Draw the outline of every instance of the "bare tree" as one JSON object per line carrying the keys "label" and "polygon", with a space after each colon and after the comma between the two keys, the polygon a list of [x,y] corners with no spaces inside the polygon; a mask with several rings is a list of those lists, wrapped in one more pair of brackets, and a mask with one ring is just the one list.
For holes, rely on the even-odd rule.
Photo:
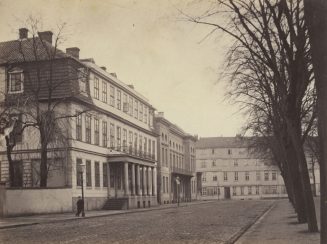
{"label": "bare tree", "polygon": [[[311,57],[309,51],[310,46],[308,40],[307,30],[304,19],[303,2],[299,0],[290,1],[282,0],[261,0],[257,1],[235,0],[220,0],[202,15],[196,17],[183,13],[187,20],[197,24],[209,25],[215,30],[222,31],[234,39],[235,43],[231,51],[229,67],[233,68],[231,79],[241,86],[236,95],[246,97],[247,101],[247,106],[251,108],[250,115],[262,117],[270,123],[268,132],[276,138],[283,146],[279,152],[283,154],[288,170],[287,178],[292,178],[293,190],[300,186],[301,190],[295,196],[295,202],[300,222],[307,221],[309,231],[314,232],[318,231],[314,205],[307,165],[303,148],[303,144],[316,116],[312,99],[313,89],[313,79]],[[217,18],[221,14],[226,18]],[[226,24],[222,19],[228,20]]]}
{"label": "bare tree", "polygon": [[[74,58],[64,53],[58,49],[58,45],[60,44],[65,23],[58,26],[58,30],[52,43],[52,33],[39,32],[40,21],[30,16],[28,20],[29,27],[32,37],[24,40],[19,40],[18,50],[14,50],[16,53],[16,61],[13,66],[17,67],[22,69],[24,74],[24,92],[21,96],[21,100],[24,101],[24,106],[17,106],[17,94],[6,94],[5,107],[13,109],[22,116],[17,122],[21,124],[19,134],[28,128],[32,128],[37,131],[38,140],[40,156],[40,167],[39,171],[41,187],[46,187],[50,167],[49,162],[49,151],[53,151],[54,146],[58,147],[67,147],[69,138],[65,137],[69,134],[69,119],[76,117],[85,112],[71,113],[62,108],[72,99],[79,95],[80,89],[77,83],[79,79],[86,79],[87,74],[86,70],[78,60],[69,64],[63,62],[63,59]],[[12,133],[6,137],[7,145],[7,154],[10,168],[12,166],[11,152],[16,145],[15,139],[18,133]],[[11,173],[10,178],[15,177]]]}

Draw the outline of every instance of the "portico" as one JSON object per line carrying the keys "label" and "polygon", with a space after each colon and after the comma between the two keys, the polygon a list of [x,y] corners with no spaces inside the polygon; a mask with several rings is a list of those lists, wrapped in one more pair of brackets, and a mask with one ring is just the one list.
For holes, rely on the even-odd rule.
{"label": "portico", "polygon": [[126,199],[128,203],[126,208],[136,208],[149,207],[157,205],[157,188],[152,186],[156,186],[157,174],[156,165],[154,161],[132,157],[128,155],[111,155],[108,159],[108,181],[109,185],[108,190],[108,199],[119,198]]}

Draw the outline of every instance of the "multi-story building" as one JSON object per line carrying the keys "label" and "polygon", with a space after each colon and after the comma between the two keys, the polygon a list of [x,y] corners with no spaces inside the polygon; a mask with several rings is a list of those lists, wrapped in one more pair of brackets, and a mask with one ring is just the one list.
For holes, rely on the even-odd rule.
{"label": "multi-story building", "polygon": [[[109,199],[122,199],[126,207],[149,207],[157,204],[157,172],[156,158],[157,150],[157,135],[154,131],[153,120],[154,108],[145,97],[138,93],[131,85],[127,85],[118,79],[115,73],[108,73],[105,67],[100,67],[91,59],[79,59],[79,48],[69,48],[64,52],[55,48],[50,31],[40,33],[32,38],[28,38],[28,29],[21,28],[19,39],[0,43],[0,89],[5,92],[0,95],[0,99],[6,104],[10,100],[25,99],[34,96],[36,90],[35,83],[39,83],[41,89],[36,103],[47,103],[49,96],[49,81],[51,76],[51,95],[54,117],[63,119],[58,124],[65,137],[65,145],[55,143],[48,148],[48,187],[62,187],[72,189],[67,196],[71,198],[72,206],[81,192],[81,180],[84,179],[85,208],[90,209],[102,208]],[[12,154],[15,172],[15,187],[38,187],[40,183],[40,144],[38,131],[32,127],[28,127],[19,138]],[[0,147],[0,181],[9,182],[8,162],[5,147]],[[27,107],[19,109],[33,113],[33,109]],[[23,114],[22,122],[27,119],[29,115]],[[25,104],[30,104],[27,99]]]}
{"label": "multi-story building", "polygon": [[195,161],[195,143],[198,138],[186,133],[180,128],[166,119],[164,117],[164,113],[161,112],[156,114],[154,119],[155,129],[159,135],[157,148],[158,156],[158,178],[157,182],[158,186],[158,201],[160,204],[173,203],[180,201],[191,201],[192,199],[196,199],[196,192]]}
{"label": "multi-story building", "polygon": [[249,150],[249,140],[236,137],[210,137],[208,138],[200,138],[196,144],[196,168],[198,179],[200,185],[199,190],[201,195],[201,199],[252,199],[276,197],[286,197],[287,195],[284,183],[277,166],[267,162],[267,160],[262,159],[259,155],[254,153]]}

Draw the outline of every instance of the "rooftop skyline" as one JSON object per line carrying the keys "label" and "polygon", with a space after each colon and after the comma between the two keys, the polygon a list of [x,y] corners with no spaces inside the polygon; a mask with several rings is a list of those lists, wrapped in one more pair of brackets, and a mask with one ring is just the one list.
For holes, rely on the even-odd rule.
{"label": "rooftop skyline", "polygon": [[227,84],[221,79],[220,74],[224,60],[224,54],[229,44],[223,36],[218,34],[202,40],[211,30],[204,26],[199,26],[180,20],[178,9],[184,9],[190,1],[183,0],[159,1],[143,0],[135,1],[131,0],[87,1],[64,1],[60,0],[48,2],[40,1],[18,1],[14,6],[10,0],[0,0],[0,19],[3,24],[0,36],[0,41],[6,41],[18,38],[18,29],[22,27],[25,20],[30,16],[40,19],[42,24],[42,31],[51,30],[56,33],[56,24],[67,22],[64,32],[65,41],[58,47],[62,50],[69,47],[80,47],[80,58],[93,58],[98,66],[107,66],[108,72],[115,72],[120,80],[127,84],[133,84],[136,90],[146,97],[158,112],[164,112],[165,118],[182,128],[186,133],[197,134],[201,137],[220,136],[234,136],[238,133],[243,121],[242,114],[238,113],[238,107],[229,105],[224,98],[225,89]]}

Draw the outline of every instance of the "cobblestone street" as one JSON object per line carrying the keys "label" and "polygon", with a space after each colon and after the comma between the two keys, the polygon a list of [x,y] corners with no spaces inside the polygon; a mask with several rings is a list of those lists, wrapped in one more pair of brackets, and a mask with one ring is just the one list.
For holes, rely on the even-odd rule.
{"label": "cobblestone street", "polygon": [[0,230],[0,243],[109,243],[169,243],[173,242],[184,243],[223,243],[229,240],[238,233],[246,226],[254,221],[260,215],[273,204],[274,201],[261,201],[249,200],[247,201],[229,201],[211,202],[186,206],[182,207],[119,215],[94,218],[90,219],[79,219],[62,222],[27,226],[23,227]]}

